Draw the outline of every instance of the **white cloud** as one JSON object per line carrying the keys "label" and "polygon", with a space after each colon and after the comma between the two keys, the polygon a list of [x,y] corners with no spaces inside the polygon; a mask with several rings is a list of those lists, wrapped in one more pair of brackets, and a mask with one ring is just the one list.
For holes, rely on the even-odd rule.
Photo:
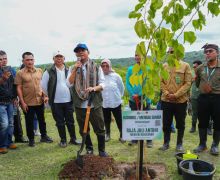
{"label": "white cloud", "polygon": [[[133,56],[136,44],[139,41],[133,30],[134,20],[128,20],[128,13],[133,10],[134,6],[137,1],[131,0],[93,0],[89,1],[67,0],[12,0],[1,0],[0,13],[1,18],[0,45],[0,49],[4,49],[8,54],[10,64],[15,65],[20,65],[21,55],[24,51],[30,51],[35,54],[36,64],[52,62],[52,55],[53,51],[60,49],[66,54],[66,60],[72,60],[76,58],[73,52],[74,46],[79,42],[83,42],[87,43],[91,53],[90,55],[92,58],[103,57],[113,58],[114,57],[128,57]],[[198,38],[196,44],[192,46],[186,45],[186,50],[196,50],[203,44],[209,41],[214,42],[220,45],[219,38],[219,17],[212,20],[209,20],[206,27],[203,32],[197,32]]]}

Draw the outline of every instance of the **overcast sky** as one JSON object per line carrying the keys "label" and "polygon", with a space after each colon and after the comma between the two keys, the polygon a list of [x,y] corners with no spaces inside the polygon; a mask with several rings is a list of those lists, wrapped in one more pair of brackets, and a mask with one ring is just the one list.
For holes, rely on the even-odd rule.
{"label": "overcast sky", "polygon": [[[34,53],[36,62],[34,64],[40,64],[52,62],[52,55],[54,51],[59,50],[63,51],[68,61],[75,60],[75,56],[73,50],[77,43],[82,42],[87,44],[90,51],[90,58],[110,58],[129,57],[133,56],[136,44],[139,41],[133,29],[134,24],[134,20],[128,19],[128,14],[134,7],[137,0],[89,0],[85,1],[73,0],[0,0],[0,15],[1,19],[0,40],[0,49],[4,50],[7,52],[10,65],[17,66],[21,64],[21,54],[26,51],[30,51]],[[212,18],[208,16],[207,26],[202,32],[198,31],[197,34],[198,37],[196,43],[192,46],[185,44],[186,51],[200,50],[201,46],[207,42],[220,44],[220,18]]]}

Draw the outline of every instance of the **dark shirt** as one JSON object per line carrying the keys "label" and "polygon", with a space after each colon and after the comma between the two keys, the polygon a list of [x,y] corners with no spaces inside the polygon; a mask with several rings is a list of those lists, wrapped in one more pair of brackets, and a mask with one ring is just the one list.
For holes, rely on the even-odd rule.
{"label": "dark shirt", "polygon": [[[10,103],[17,97],[16,92],[16,87],[14,83],[14,80],[16,73],[14,69],[10,67],[11,76],[0,85],[0,103]],[[2,77],[3,73],[3,69],[0,68],[0,77]]]}

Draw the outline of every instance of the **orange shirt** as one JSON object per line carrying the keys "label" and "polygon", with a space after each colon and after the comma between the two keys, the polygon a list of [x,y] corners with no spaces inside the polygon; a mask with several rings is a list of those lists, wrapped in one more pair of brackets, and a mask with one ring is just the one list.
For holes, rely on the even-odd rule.
{"label": "orange shirt", "polygon": [[24,68],[20,70],[19,70],[16,75],[15,82],[16,85],[22,85],[22,90],[24,102],[29,106],[33,106],[40,105],[43,103],[43,92],[40,84],[42,76],[43,71],[39,68],[33,68],[32,70],[26,69],[28,68]]}

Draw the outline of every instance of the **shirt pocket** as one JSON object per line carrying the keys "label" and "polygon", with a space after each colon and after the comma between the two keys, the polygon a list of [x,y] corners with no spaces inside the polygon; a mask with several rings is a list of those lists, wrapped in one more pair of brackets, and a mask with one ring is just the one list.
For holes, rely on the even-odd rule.
{"label": "shirt pocket", "polygon": [[220,89],[220,70],[216,71],[216,73],[213,73],[212,77],[213,76],[212,78],[211,76],[211,80],[212,82],[213,88],[217,88]]}
{"label": "shirt pocket", "polygon": [[176,73],[175,76],[175,81],[177,85],[183,84],[185,75],[184,69],[178,69],[174,72]]}

